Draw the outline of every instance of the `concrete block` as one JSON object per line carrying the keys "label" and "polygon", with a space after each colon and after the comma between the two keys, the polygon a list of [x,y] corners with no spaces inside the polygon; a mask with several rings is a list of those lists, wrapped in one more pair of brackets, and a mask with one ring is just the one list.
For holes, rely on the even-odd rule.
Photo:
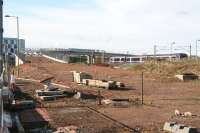
{"label": "concrete block", "polygon": [[98,87],[103,88],[109,89],[111,86],[111,84],[107,82],[101,82],[103,83],[99,83],[98,86]]}
{"label": "concrete block", "polygon": [[38,98],[43,101],[50,101],[55,100],[55,97],[51,96],[39,96]]}
{"label": "concrete block", "polygon": [[120,88],[124,88],[125,86],[125,84],[120,82],[112,81],[101,80],[87,79],[83,79],[82,82],[84,85],[92,86],[102,88],[111,89]]}
{"label": "concrete block", "polygon": [[89,86],[93,86],[96,87],[98,83],[97,84],[98,80],[87,80],[89,81],[88,84]]}
{"label": "concrete block", "polygon": [[107,105],[114,103],[113,102],[113,101],[109,99],[104,99],[106,100],[102,100],[102,104],[103,103]]}
{"label": "concrete block", "polygon": [[184,126],[182,125],[183,126],[179,126],[179,128],[173,133],[199,133],[196,128]]}
{"label": "concrete block", "polygon": [[82,84],[87,85],[88,87],[89,83],[89,79],[83,79],[82,82]]}
{"label": "concrete block", "polygon": [[125,87],[125,84],[121,82],[116,82],[116,84],[118,88],[122,88]]}
{"label": "concrete block", "polygon": [[173,132],[174,128],[174,126],[178,123],[174,122],[165,122],[163,129],[164,131]]}
{"label": "concrete block", "polygon": [[198,80],[199,78],[199,76],[195,74],[191,73],[185,73],[183,74],[174,76],[177,78],[183,81],[194,80]]}
{"label": "concrete block", "polygon": [[199,133],[197,129],[197,128],[187,126],[180,124],[175,123],[177,122],[166,122],[164,125],[163,130],[166,131],[173,133]]}
{"label": "concrete block", "polygon": [[60,95],[48,96],[39,96],[37,97],[44,101],[48,101],[55,100],[59,98],[63,98],[67,96],[63,94],[64,95]]}
{"label": "concrete block", "polygon": [[116,87],[115,82],[113,81],[97,80],[87,79],[86,81],[84,78],[83,83],[84,84],[85,84],[89,86],[99,87],[100,88],[107,88],[108,89]]}
{"label": "concrete block", "polygon": [[77,84],[81,84],[83,79],[92,79],[92,76],[89,74],[84,72],[80,72],[72,71],[73,75],[73,78],[74,82],[79,83]]}
{"label": "concrete block", "polygon": [[47,96],[60,95],[64,94],[64,91],[60,91],[60,90],[55,91],[41,90],[36,90],[36,95],[39,96]]}
{"label": "concrete block", "polygon": [[74,98],[77,99],[81,99],[81,93],[80,92],[76,92],[78,93],[74,95]]}
{"label": "concrete block", "polygon": [[[76,92],[78,93],[74,95],[74,98],[77,99],[86,99],[95,100],[99,97],[97,95],[89,94],[82,93],[80,92]],[[102,96],[101,98],[103,98]]]}

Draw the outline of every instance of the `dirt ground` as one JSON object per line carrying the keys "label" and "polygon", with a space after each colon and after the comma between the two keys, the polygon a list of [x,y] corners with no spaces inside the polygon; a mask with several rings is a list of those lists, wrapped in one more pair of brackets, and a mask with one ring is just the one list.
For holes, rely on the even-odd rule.
{"label": "dirt ground", "polygon": [[[101,119],[93,116],[89,109],[82,108],[74,113],[73,109],[82,106],[89,106],[94,108],[98,111],[132,128],[139,127],[148,132],[160,132],[163,126],[165,121],[176,121],[182,124],[186,124],[189,126],[194,126],[200,128],[199,124],[200,122],[200,81],[182,82],[175,79],[171,81],[161,81],[154,78],[150,73],[144,73],[144,92],[145,106],[114,107],[110,106],[96,106],[96,101],[76,101],[78,100],[64,98],[56,102],[48,102],[42,103],[44,107],[48,107],[48,111],[55,121],[54,122],[59,126],[74,124],[78,126],[85,125],[79,121],[79,118],[84,119],[84,122],[87,122],[88,129],[92,130],[96,128],[101,129],[105,129],[109,127],[113,127],[110,129],[115,129],[116,125],[111,122],[111,125],[105,124],[104,118]],[[60,84],[67,85],[70,89],[65,90],[77,90],[88,93],[95,94],[100,90],[105,99],[120,98],[141,98],[141,74],[132,70],[115,69],[110,67],[96,66],[90,66],[82,64],[62,64],[51,61],[42,57],[35,57],[30,59],[31,63],[20,66],[20,77],[25,78],[41,80],[48,77],[53,76],[55,77],[54,82]],[[78,85],[72,82],[72,70],[88,72],[96,79],[114,80],[123,82],[132,89],[129,90],[108,90],[92,87]],[[190,118],[174,117],[174,110],[177,109],[183,112],[190,112],[197,116],[195,116]],[[42,88],[43,86],[33,83],[27,83],[25,91],[31,96],[33,96],[35,87]],[[67,107],[74,107],[69,111],[64,111]],[[91,119],[87,119],[87,114],[91,114]],[[62,109],[55,107],[62,106]],[[92,125],[93,121],[97,124]],[[55,117],[55,113],[59,115]]]}
{"label": "dirt ground", "polygon": [[23,98],[27,100],[35,100],[36,103],[38,108],[42,108],[46,110],[51,120],[49,124],[51,128],[56,129],[59,127],[72,126],[77,126],[81,131],[81,133],[128,133],[132,131],[131,129],[127,128],[120,124],[106,117],[96,110],[98,108],[97,104],[95,100],[80,101],[73,98],[69,98],[59,99],[55,101],[50,101],[46,102],[38,100],[34,95],[35,90],[38,89],[42,89],[42,85],[38,83],[30,82],[18,80],[17,83],[18,86],[23,93]]}

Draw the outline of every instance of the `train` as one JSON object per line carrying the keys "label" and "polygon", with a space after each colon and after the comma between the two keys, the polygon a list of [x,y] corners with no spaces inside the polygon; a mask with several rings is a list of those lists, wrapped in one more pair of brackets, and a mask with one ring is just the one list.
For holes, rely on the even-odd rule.
{"label": "train", "polygon": [[109,63],[110,61],[111,65],[113,63],[142,63],[146,61],[147,60],[152,59],[161,60],[159,61],[164,60],[179,60],[184,58],[188,58],[188,55],[184,53],[177,53],[175,54],[165,54],[149,55],[143,55],[127,56],[120,56],[110,57]]}

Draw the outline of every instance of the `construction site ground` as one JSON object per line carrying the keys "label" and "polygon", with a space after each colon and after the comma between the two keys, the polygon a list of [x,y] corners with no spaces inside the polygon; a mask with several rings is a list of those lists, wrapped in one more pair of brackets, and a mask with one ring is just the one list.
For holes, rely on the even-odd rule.
{"label": "construction site ground", "polygon": [[[155,133],[156,132],[161,132],[163,126],[166,121],[175,121],[179,123],[200,128],[200,82],[198,81],[182,82],[175,79],[168,81],[161,81],[154,77],[149,73],[144,73],[144,100],[145,105],[131,104],[127,106],[121,106],[97,105],[97,100],[77,100],[73,98],[64,98],[49,102],[38,101],[41,107],[46,109],[52,119],[51,126],[55,128],[62,126],[74,125],[80,127],[85,132],[118,132],[116,133],[130,132],[134,129],[143,129],[143,131]],[[141,73],[136,72],[133,70],[125,70],[118,68],[118,69],[111,67],[99,66],[80,64],[63,64],[54,62],[42,57],[32,57],[28,59],[32,62],[20,66],[20,78],[41,80],[52,76],[56,78],[52,81],[55,83],[64,85],[69,87],[63,88],[67,91],[74,91],[74,90],[86,93],[97,95],[99,90],[101,91],[101,95],[106,99],[132,99],[141,98]],[[96,79],[113,80],[124,82],[130,88],[125,90],[108,90],[100,88],[84,86],[85,85],[79,85],[73,82],[72,73],[70,73],[75,70],[75,71],[88,72]],[[43,87],[40,83],[28,81],[19,80],[18,85],[26,95],[30,98],[35,100],[34,93],[36,89],[42,89]],[[175,117],[173,112],[177,109],[183,112],[190,112],[196,116],[186,118],[184,117]]]}

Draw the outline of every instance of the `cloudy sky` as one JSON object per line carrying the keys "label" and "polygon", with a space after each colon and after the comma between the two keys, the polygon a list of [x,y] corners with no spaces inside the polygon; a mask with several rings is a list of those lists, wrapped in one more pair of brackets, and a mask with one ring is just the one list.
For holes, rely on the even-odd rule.
{"label": "cloudy sky", "polygon": [[[187,46],[192,45],[194,51],[195,44],[195,40],[200,39],[200,0],[5,0],[4,5],[4,14],[17,15],[20,17],[20,37],[26,39],[27,47],[36,48],[40,47],[78,48],[100,49],[109,51],[120,52],[124,52],[129,51],[129,53],[152,53],[154,45],[170,46],[170,43],[176,42],[174,49],[180,48],[180,46]],[[4,18],[4,29],[5,33],[4,36],[15,37],[16,35],[16,26],[15,19],[11,18]],[[187,52],[187,48],[182,52]]]}

